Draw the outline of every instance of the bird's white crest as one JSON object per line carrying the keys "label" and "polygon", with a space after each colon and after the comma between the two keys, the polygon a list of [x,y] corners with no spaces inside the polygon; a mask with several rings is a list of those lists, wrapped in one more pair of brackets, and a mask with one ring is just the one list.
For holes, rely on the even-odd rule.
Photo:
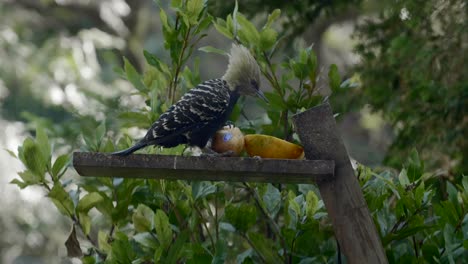
{"label": "bird's white crest", "polygon": [[227,81],[231,90],[233,90],[237,87],[246,87],[251,85],[252,79],[256,82],[259,87],[260,83],[260,70],[258,65],[255,59],[251,54],[249,50],[243,46],[235,44],[233,44],[229,56],[229,63],[226,72],[222,78]]}

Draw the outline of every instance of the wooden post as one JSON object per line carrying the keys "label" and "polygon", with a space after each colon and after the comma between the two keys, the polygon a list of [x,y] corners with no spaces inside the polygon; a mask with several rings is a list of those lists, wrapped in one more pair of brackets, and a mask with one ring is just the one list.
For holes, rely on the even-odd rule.
{"label": "wooden post", "polygon": [[335,160],[335,175],[334,179],[317,182],[322,197],[333,225],[336,237],[348,262],[353,264],[372,263],[388,263],[386,256],[357,179],[355,175],[346,149],[339,134],[331,107],[327,103],[308,110],[293,117],[293,121],[296,127],[296,131],[304,147],[306,158],[311,160],[318,159]]}

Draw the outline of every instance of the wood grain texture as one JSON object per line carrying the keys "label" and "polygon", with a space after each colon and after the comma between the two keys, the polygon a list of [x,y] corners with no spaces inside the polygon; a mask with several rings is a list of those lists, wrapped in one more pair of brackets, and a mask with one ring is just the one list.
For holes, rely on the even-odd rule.
{"label": "wood grain texture", "polygon": [[76,171],[82,176],[107,177],[144,178],[178,180],[191,180],[198,181],[202,180],[221,181],[254,182],[297,183],[309,183],[317,181],[329,180],[333,178],[334,162],[325,160],[291,160],[221,157],[194,157],[159,155],[153,155],[135,154],[124,157],[115,156],[103,153],[75,152],[73,156],[73,165]]}
{"label": "wood grain texture", "polygon": [[328,103],[308,110],[293,117],[296,129],[304,149],[306,158],[310,160],[316,159],[335,160],[335,176],[333,181],[317,181],[323,200],[333,224],[336,238],[337,238],[348,263],[356,264],[369,263],[388,263],[381,242],[364,198],[358,181],[354,173],[347,151],[339,134],[331,107]]}

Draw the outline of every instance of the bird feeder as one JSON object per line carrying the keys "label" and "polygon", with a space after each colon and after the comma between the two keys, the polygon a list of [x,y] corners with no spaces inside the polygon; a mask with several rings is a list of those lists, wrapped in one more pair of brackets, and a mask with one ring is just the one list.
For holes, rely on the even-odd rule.
{"label": "bird feeder", "polygon": [[386,256],[368,208],[353,169],[346,149],[338,132],[334,116],[330,105],[326,103],[293,116],[296,131],[304,148],[306,160],[290,160],[220,157],[194,157],[138,154],[122,157],[101,153],[75,152],[73,156],[73,165],[76,171],[82,176],[163,179],[171,180],[257,182],[292,183],[316,183],[319,189],[333,226],[336,237],[348,263],[387,263]]}

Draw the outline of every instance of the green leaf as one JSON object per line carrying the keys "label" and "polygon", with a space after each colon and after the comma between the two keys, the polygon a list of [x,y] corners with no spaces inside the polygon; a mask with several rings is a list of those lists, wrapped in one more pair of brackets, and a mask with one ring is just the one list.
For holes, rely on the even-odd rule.
{"label": "green leaf", "polygon": [[414,200],[416,204],[416,207],[418,207],[422,205],[424,197],[425,191],[425,185],[423,181],[421,181],[421,182],[415,190],[414,193]]}
{"label": "green leaf", "polygon": [[277,93],[269,92],[265,92],[265,96],[268,100],[269,101],[269,105],[273,110],[280,111],[287,109],[287,106],[283,100],[283,98]]}
{"label": "green leaf", "polygon": [[112,248],[110,256],[112,257],[109,259],[114,261],[109,263],[131,263],[136,253],[128,240],[128,238],[125,234],[121,232],[117,232],[115,235],[115,239],[112,244]]}
{"label": "green leaf", "polygon": [[232,32],[237,36],[238,30],[237,16],[238,12],[238,1],[236,0],[235,3],[234,9],[232,15],[232,17],[230,13],[227,17],[227,25],[228,29]]}
{"label": "green leaf", "polygon": [[16,184],[20,189],[24,189],[26,187],[30,185],[17,179],[12,179],[14,180],[10,181],[10,184]]}
{"label": "green leaf", "polygon": [[279,211],[281,207],[281,194],[278,189],[271,184],[269,184],[271,183],[267,184],[267,188],[265,193],[263,196],[263,201],[265,205],[267,211],[272,218],[274,218]]}
{"label": "green leaf", "polygon": [[133,239],[138,243],[145,247],[149,248],[154,249],[158,248],[159,244],[158,242],[151,233],[147,232],[142,232],[144,233],[139,233],[133,236]]}
{"label": "green leaf", "polygon": [[330,65],[329,73],[328,73],[330,88],[333,90],[331,91],[336,91],[339,89],[341,82],[341,78],[340,78],[337,66],[335,64],[331,64],[333,65]]}
{"label": "green leaf", "polygon": [[66,216],[70,216],[70,217],[74,215],[74,205],[72,200],[70,196],[65,190],[61,184],[60,182],[56,182],[51,190],[48,194],[48,196],[52,201],[60,212],[64,215]]}
{"label": "green leaf", "polygon": [[269,28],[268,28],[261,31],[260,36],[260,41],[259,46],[261,50],[265,51],[269,50],[273,47],[276,42],[278,33],[273,29]]}
{"label": "green leaf", "polygon": [[83,212],[79,212],[79,220],[84,234],[87,235],[90,233],[91,229],[91,219],[87,213]]}
{"label": "green leaf", "polygon": [[164,262],[167,263],[177,263],[180,261],[178,261],[184,251],[183,249],[184,245],[187,240],[189,236],[189,234],[187,230],[185,230],[178,235],[175,241],[168,251],[167,257]]}
{"label": "green leaf", "polygon": [[458,199],[458,191],[454,185],[451,182],[447,181],[447,185],[446,188],[448,196],[448,200],[452,203],[457,213],[457,216],[461,216],[463,211],[460,205],[460,203]]}
{"label": "green leaf", "polygon": [[[238,28],[238,27],[237,23],[234,23],[234,21],[233,16],[232,16],[229,14],[226,19],[225,26],[229,32],[230,32],[234,35],[232,36],[237,36]],[[236,8],[235,11],[233,14],[236,14]],[[237,2],[236,3],[237,5]],[[234,16],[235,18],[235,15]]]}
{"label": "green leaf", "polygon": [[317,196],[313,191],[309,191],[306,196],[306,203],[307,205],[306,210],[306,214],[309,219],[313,219],[313,215],[314,215],[318,208],[318,204],[319,200]]}
{"label": "green leaf", "polygon": [[41,178],[35,174],[30,171],[31,170],[25,170],[27,171],[19,172],[18,174],[25,184],[30,185],[37,184],[41,182]]}
{"label": "green leaf", "polygon": [[170,72],[165,63],[163,62],[153,54],[145,50],[144,51],[144,56],[148,64],[149,64],[152,66],[153,66],[161,72],[166,74],[170,74]]}
{"label": "green leaf", "polygon": [[108,233],[105,232],[101,230],[99,230],[98,235],[98,245],[100,250],[108,254],[109,254],[111,250],[111,246],[108,242],[109,238]]}
{"label": "green leaf", "polygon": [[288,195],[288,202],[289,204],[288,209],[288,213],[290,220],[288,227],[294,230],[295,230],[299,219],[301,215],[301,208],[299,204],[296,200],[298,197],[302,197],[302,195],[300,195],[296,197],[294,193],[291,190]]}
{"label": "green leaf", "polygon": [[280,16],[281,12],[281,10],[279,9],[274,9],[272,13],[268,15],[267,23],[265,24],[264,28],[268,28],[271,27],[272,23]]}
{"label": "green leaf", "polygon": [[229,223],[230,223],[240,232],[244,233],[248,231],[248,229],[256,223],[257,217],[256,207],[252,205],[246,204],[242,204],[237,206],[232,204],[231,204],[225,208],[225,217]]}
{"label": "green leaf", "polygon": [[220,222],[219,225],[220,230],[223,230],[233,233],[236,231],[236,228],[232,225],[229,223],[224,222]]}
{"label": "green leaf", "polygon": [[417,226],[405,228],[401,230],[396,233],[390,233],[382,239],[382,244],[383,242],[384,246],[391,242],[392,241],[397,241],[414,235],[422,231],[433,228],[433,226],[427,226]]}
{"label": "green leaf", "polygon": [[422,177],[424,170],[424,166],[422,161],[420,160],[418,152],[414,149],[410,152],[410,157],[407,166],[407,172],[410,182],[413,182],[417,180]]}
{"label": "green leaf", "polygon": [[65,172],[70,161],[70,155],[68,154],[63,154],[56,159],[52,167],[52,177],[57,180],[59,176]]}
{"label": "green leaf", "polygon": [[259,45],[259,40],[260,38],[259,33],[256,28],[245,16],[240,13],[238,13],[236,19],[240,26],[240,30],[239,28],[238,34],[242,42],[248,44],[255,46]]}
{"label": "green leaf", "polygon": [[182,6],[182,2],[184,1],[180,0],[171,0],[171,7],[174,8],[181,8]]}
{"label": "green leaf", "polygon": [[44,179],[45,173],[47,166],[47,162],[43,155],[43,153],[40,148],[31,138],[27,138],[24,142],[22,148],[22,157],[24,158],[23,162],[27,168],[42,180]]}
{"label": "green leaf", "polygon": [[134,84],[133,85],[138,91],[143,92],[147,90],[142,81],[140,76],[136,70],[133,66],[128,60],[128,59],[124,57],[124,67],[126,74],[127,79],[130,83]]}
{"label": "green leaf", "polygon": [[155,249],[153,259],[154,259],[154,263],[162,263],[161,258],[163,254],[165,251],[163,247],[159,247]]}
{"label": "green leaf", "polygon": [[430,263],[434,261],[434,259],[440,259],[440,255],[439,250],[437,246],[433,244],[424,243],[422,247],[423,256],[427,263]]}
{"label": "green leaf", "polygon": [[248,236],[253,245],[254,249],[260,254],[265,261],[265,263],[280,263],[285,262],[278,256],[277,251],[274,247],[275,243],[269,239],[263,236],[263,234],[254,232],[249,232]]}
{"label": "green leaf", "polygon": [[226,260],[226,259],[228,255],[228,247],[226,242],[220,239],[216,241],[215,250],[215,255],[214,255],[212,260],[211,263],[216,264],[220,264],[228,262]]}
{"label": "green leaf", "polygon": [[122,126],[127,127],[135,127],[146,128],[152,124],[152,121],[147,114],[140,112],[121,112],[118,117],[123,122]]}
{"label": "green leaf", "polygon": [[189,17],[190,23],[190,24],[194,25],[197,24],[198,20],[198,17],[200,13],[203,9],[205,4],[205,1],[203,0],[189,0],[191,1],[187,1],[187,13]]}
{"label": "green leaf", "polygon": [[309,55],[309,52],[305,49],[301,49],[299,53],[298,62],[304,65],[306,65]]}
{"label": "green leaf", "polygon": [[309,76],[308,76],[311,82],[314,83],[316,80],[316,72],[318,63],[316,54],[311,50],[309,50],[308,55],[307,64],[309,72]]}
{"label": "green leaf", "polygon": [[463,176],[462,178],[462,182],[463,190],[466,192],[468,192],[468,176]]}
{"label": "green leaf", "polygon": [[407,171],[404,169],[402,169],[398,177],[400,185],[404,187],[408,186],[410,183],[410,182],[407,175]]}
{"label": "green leaf", "polygon": [[215,193],[217,189],[215,185],[214,186],[211,182],[205,181],[197,181],[192,183],[192,195],[194,200],[196,200],[200,198],[203,198],[210,194]]}
{"label": "green leaf", "polygon": [[102,201],[99,203],[95,205],[96,209],[100,212],[106,217],[111,217],[113,208],[112,200],[107,196],[105,192],[99,192],[102,198]]}
{"label": "green leaf", "polygon": [[80,259],[81,260],[83,264],[94,264],[99,263],[99,257],[96,255],[91,255],[89,256],[85,256]]}
{"label": "green leaf", "polygon": [[308,74],[308,70],[306,64],[302,62],[291,59],[289,63],[289,67],[291,68],[293,72],[295,77],[302,80],[303,79],[305,79]]}
{"label": "green leaf", "polygon": [[94,192],[86,194],[83,198],[82,197],[79,201],[76,210],[79,212],[87,213],[91,208],[96,207],[96,205],[103,201],[103,197],[99,194],[100,193]]}
{"label": "green leaf", "polygon": [[151,208],[143,204],[139,204],[136,210],[132,216],[132,220],[136,231],[139,232],[148,232],[152,230],[154,225],[153,226],[154,213]]}
{"label": "green leaf", "polygon": [[161,7],[160,12],[160,20],[163,27],[163,31],[164,30],[168,32],[171,32],[172,30],[169,24],[167,15],[165,11]]}
{"label": "green leaf", "polygon": [[240,264],[243,263],[253,263],[252,258],[252,257],[254,254],[254,252],[252,248],[250,248],[241,253],[242,254],[237,255],[236,259],[236,263]]}
{"label": "green leaf", "polygon": [[6,149],[3,150],[7,151],[10,156],[14,158],[18,158],[14,152],[10,150]]}
{"label": "green leaf", "polygon": [[51,148],[48,137],[45,130],[40,126],[38,125],[36,129],[36,142],[38,146],[42,153],[43,160],[45,161],[47,166],[50,167],[51,149]]}
{"label": "green leaf", "polygon": [[227,55],[227,53],[223,50],[215,48],[211,46],[205,46],[200,48],[199,49],[199,50],[207,53],[216,53],[222,55]]}
{"label": "green leaf", "polygon": [[95,138],[91,135],[83,133],[82,135],[86,145],[89,150],[94,151],[98,151],[97,144],[98,144]]}
{"label": "green leaf", "polygon": [[167,215],[161,210],[159,208],[154,216],[154,223],[157,236],[159,241],[164,248],[167,248],[172,242],[172,230]]}
{"label": "green leaf", "polygon": [[199,23],[197,27],[196,28],[195,34],[197,34],[207,29],[211,24],[213,20],[213,17],[211,15],[207,14]]}
{"label": "green leaf", "polygon": [[98,143],[99,141],[99,144],[102,142],[105,135],[106,129],[105,122],[101,122],[101,123],[96,129],[96,139]]}
{"label": "green leaf", "polygon": [[217,31],[226,37],[230,39],[233,39],[234,37],[232,33],[226,26],[226,22],[223,20],[219,18],[218,18],[216,22],[213,23],[214,26]]}

